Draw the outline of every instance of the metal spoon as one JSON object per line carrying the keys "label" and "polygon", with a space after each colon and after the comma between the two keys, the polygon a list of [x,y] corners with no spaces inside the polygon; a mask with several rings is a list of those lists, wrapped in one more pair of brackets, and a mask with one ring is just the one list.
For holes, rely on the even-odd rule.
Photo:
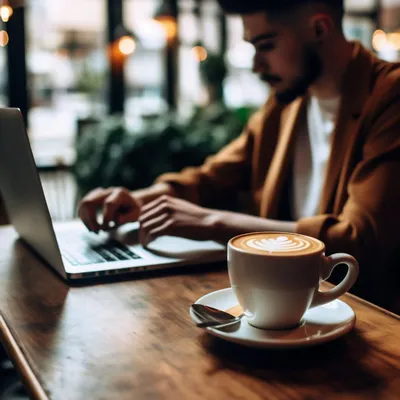
{"label": "metal spoon", "polygon": [[199,327],[222,327],[231,325],[240,322],[241,318],[243,317],[244,313],[236,317],[222,310],[217,309],[212,307],[200,304],[192,304],[191,309],[196,316],[200,321],[195,323]]}

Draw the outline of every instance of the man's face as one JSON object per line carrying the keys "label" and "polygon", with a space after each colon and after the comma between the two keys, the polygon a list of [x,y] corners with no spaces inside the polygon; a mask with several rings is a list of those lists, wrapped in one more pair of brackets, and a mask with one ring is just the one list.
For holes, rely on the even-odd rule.
{"label": "man's face", "polygon": [[305,94],[309,86],[321,75],[323,67],[321,59],[316,50],[316,45],[306,40],[306,35],[298,25],[290,26],[277,21],[270,21],[264,12],[242,16],[244,27],[245,39],[254,45],[256,51],[253,64],[253,71],[259,75],[261,79],[269,84],[275,91],[277,100],[285,104],[289,103],[299,96]]}

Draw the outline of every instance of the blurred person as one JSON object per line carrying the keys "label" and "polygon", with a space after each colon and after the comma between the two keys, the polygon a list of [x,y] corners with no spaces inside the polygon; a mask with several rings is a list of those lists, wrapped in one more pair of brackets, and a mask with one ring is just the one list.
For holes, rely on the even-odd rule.
{"label": "blurred person", "polygon": [[[356,257],[360,264],[360,277],[352,291],[389,308],[397,292],[400,262],[400,235],[396,231],[400,224],[400,65],[379,60],[357,42],[350,42],[345,39],[342,28],[343,0],[217,0],[227,14],[239,14],[243,22],[245,39],[255,47],[254,70],[272,89],[272,94],[263,107],[251,117],[241,136],[197,168],[186,168],[181,172],[162,175],[151,187],[131,192],[123,188],[99,188],[89,193],[80,203],[79,215],[90,231],[96,231],[139,219],[141,240],[144,246],[161,235],[175,235],[199,240],[210,239],[226,242],[232,237],[245,232],[260,231],[296,232],[318,238],[326,244],[326,253],[346,252]],[[245,213],[222,211],[218,205],[244,191],[250,195],[250,207]],[[102,207],[103,223],[97,222],[96,211]]]}

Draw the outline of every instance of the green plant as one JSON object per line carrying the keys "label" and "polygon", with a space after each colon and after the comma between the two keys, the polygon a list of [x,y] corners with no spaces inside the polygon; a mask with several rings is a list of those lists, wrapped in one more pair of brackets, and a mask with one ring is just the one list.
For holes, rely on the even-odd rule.
{"label": "green plant", "polygon": [[239,134],[245,125],[248,116],[252,110],[228,110],[221,102],[198,110],[187,123],[180,122],[174,114],[168,113],[153,120],[145,122],[138,130],[128,130],[121,115],[109,117],[100,123],[87,127],[76,143],[77,159],[73,170],[78,184],[79,191],[81,195],[96,187],[123,186],[132,190],[150,185],[161,173],[178,171],[187,166],[199,166],[207,156],[215,153]]}
{"label": "green plant", "polygon": [[92,108],[91,112],[94,116],[95,112],[94,108],[96,101],[101,95],[101,91],[104,86],[104,83],[106,75],[105,71],[99,71],[93,70],[90,66],[88,62],[85,62],[81,68],[78,75],[75,88],[78,92],[85,93],[89,96],[90,101]]}

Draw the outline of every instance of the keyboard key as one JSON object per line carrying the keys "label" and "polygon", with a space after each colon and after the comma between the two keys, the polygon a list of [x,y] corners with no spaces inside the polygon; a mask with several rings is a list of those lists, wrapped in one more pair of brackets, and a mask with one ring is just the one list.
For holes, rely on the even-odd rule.
{"label": "keyboard key", "polygon": [[133,259],[140,259],[141,257],[127,248],[124,250],[126,254],[127,254]]}
{"label": "keyboard key", "polygon": [[115,249],[111,249],[107,250],[109,251],[120,260],[128,260],[132,258],[122,250],[117,248],[113,248]]}
{"label": "keyboard key", "polygon": [[107,261],[119,261],[117,260],[119,259],[106,249],[101,247],[97,248],[94,248],[93,251],[99,254]]}
{"label": "keyboard key", "polygon": [[113,239],[106,242],[102,241],[97,241],[98,244],[89,244],[94,241],[96,242],[96,238],[91,238],[90,242],[87,242],[83,237],[67,234],[69,235],[62,235],[62,238],[58,237],[60,244],[61,253],[63,258],[73,265],[84,265],[98,263],[103,263],[109,261],[115,261],[135,259],[140,259],[141,257],[132,251],[126,246],[119,242]]}

